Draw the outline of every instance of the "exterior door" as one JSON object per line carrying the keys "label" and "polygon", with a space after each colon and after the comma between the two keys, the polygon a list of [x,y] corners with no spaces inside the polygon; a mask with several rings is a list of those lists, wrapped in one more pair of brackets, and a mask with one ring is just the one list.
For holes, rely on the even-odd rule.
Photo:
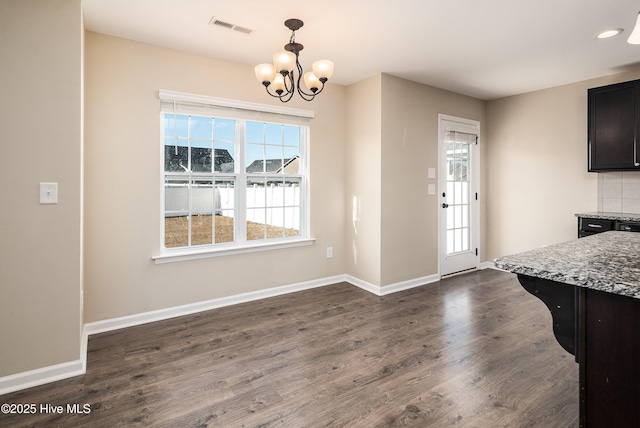
{"label": "exterior door", "polygon": [[439,114],[439,192],[438,196],[439,222],[439,267],[441,276],[477,268],[479,264],[478,248],[479,244],[479,206],[478,198],[479,164],[478,148],[479,140],[479,122]]}

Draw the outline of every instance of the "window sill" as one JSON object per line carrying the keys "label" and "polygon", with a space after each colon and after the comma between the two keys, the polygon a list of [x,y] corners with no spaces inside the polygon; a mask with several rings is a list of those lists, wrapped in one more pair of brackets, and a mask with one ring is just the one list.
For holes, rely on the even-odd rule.
{"label": "window sill", "polygon": [[301,238],[299,239],[273,242],[249,243],[218,248],[169,250],[157,256],[152,256],[152,260],[157,264],[191,260],[240,254],[296,247],[307,246],[312,245],[316,238]]}

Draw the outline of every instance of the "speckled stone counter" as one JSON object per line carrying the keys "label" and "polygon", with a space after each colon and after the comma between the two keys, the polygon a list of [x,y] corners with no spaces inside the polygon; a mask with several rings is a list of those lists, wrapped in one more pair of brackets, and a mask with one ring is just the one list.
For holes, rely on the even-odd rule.
{"label": "speckled stone counter", "polygon": [[634,213],[628,213],[606,212],[590,212],[586,213],[579,213],[574,215],[577,217],[588,218],[592,218],[617,221],[640,222],[640,214]]}
{"label": "speckled stone counter", "polygon": [[497,268],[524,275],[631,297],[640,299],[640,233],[610,231],[571,241],[499,258],[494,261]]}
{"label": "speckled stone counter", "polygon": [[525,290],[545,303],[551,314],[553,332],[560,345],[574,356],[579,366],[579,427],[586,428],[638,426],[640,419],[640,372],[637,368],[640,360],[640,232],[608,231],[571,241],[496,259],[496,267],[518,274],[518,280]]}

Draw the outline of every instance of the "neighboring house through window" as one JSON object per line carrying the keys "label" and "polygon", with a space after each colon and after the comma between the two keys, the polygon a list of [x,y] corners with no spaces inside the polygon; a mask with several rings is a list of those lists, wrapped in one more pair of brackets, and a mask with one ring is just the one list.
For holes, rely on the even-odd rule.
{"label": "neighboring house through window", "polygon": [[308,239],[307,217],[307,180],[309,120],[314,114],[308,111],[269,106],[166,91],[160,91],[162,124],[162,182],[163,252],[169,253],[173,251],[234,249]]}

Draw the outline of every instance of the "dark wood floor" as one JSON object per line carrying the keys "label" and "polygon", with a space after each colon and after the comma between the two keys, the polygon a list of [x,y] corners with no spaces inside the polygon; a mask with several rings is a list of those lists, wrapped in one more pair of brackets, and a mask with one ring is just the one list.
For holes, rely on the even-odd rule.
{"label": "dark wood floor", "polygon": [[[574,427],[578,425],[578,366],[553,338],[550,315],[543,303],[522,289],[514,275],[488,269],[446,279],[439,282],[381,298],[343,283],[89,337],[87,375],[1,396],[0,403],[26,403],[64,405],[64,414],[0,415],[0,426],[77,427],[124,427],[147,426],[170,427],[398,427]],[[66,405],[75,403],[91,405],[89,414],[67,414]]]}

